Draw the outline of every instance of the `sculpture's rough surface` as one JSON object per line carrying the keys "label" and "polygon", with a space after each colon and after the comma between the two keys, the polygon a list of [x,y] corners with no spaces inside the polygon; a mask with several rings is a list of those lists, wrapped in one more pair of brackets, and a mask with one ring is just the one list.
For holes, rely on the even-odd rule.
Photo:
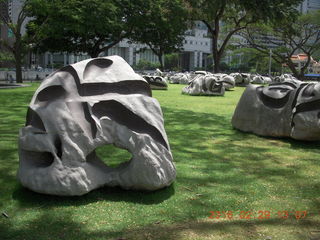
{"label": "sculpture's rough surface", "polygon": [[143,78],[149,83],[152,90],[167,90],[168,86],[167,82],[166,81],[163,77],[159,76],[155,76],[143,75]]}
{"label": "sculpture's rough surface", "polygon": [[264,136],[283,137],[291,137],[295,139],[312,141],[315,140],[320,140],[320,117],[319,113],[320,107],[320,83],[307,83],[299,81],[286,81],[282,83],[275,83],[265,87],[254,85],[249,85],[243,94],[237,106],[232,119],[232,125],[238,129],[247,132],[252,132],[256,134]]}
{"label": "sculpture's rough surface", "polygon": [[189,85],[183,88],[182,91],[183,94],[196,95],[208,95],[219,96],[223,96],[225,92],[225,88],[222,82],[219,82],[217,78],[215,76],[211,75],[202,75],[198,74],[189,84]]}
{"label": "sculpture's rough surface", "polygon": [[[89,59],[63,68],[46,78],[35,93],[29,107],[26,120],[26,126],[20,130],[19,141],[19,152],[20,164],[18,172],[18,178],[24,186],[37,192],[58,195],[81,195],[102,186],[119,186],[126,189],[155,190],[170,185],[175,178],[176,174],[169,145],[164,127],[162,113],[158,101],[151,97],[151,91],[148,83],[140,76],[134,73],[131,67],[120,57],[114,56],[103,58]],[[96,147],[108,144],[112,144],[117,147],[125,149],[132,153],[132,158],[116,168],[109,167],[100,160],[95,152]]]}

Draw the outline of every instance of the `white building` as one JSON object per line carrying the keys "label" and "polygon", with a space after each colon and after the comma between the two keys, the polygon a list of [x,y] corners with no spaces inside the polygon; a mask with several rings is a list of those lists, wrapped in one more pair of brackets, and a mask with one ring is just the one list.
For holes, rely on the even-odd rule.
{"label": "white building", "polygon": [[318,10],[320,9],[320,0],[305,0],[304,2],[299,5],[298,10],[302,13],[307,13],[311,11]]}

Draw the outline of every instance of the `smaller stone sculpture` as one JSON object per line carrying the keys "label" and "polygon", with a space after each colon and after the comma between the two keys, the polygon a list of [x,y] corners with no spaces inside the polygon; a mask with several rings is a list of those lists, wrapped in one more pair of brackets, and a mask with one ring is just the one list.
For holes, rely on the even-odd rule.
{"label": "smaller stone sculpture", "polygon": [[251,132],[262,136],[283,137],[290,137],[299,140],[306,140],[311,141],[316,140],[320,140],[320,122],[319,118],[320,102],[320,83],[307,83],[299,81],[286,81],[282,83],[273,83],[268,86],[249,85],[243,94],[235,110],[232,120],[233,127],[245,132]]}
{"label": "smaller stone sculpture", "polygon": [[225,90],[229,90],[235,87],[235,81],[234,77],[230,75],[224,74],[225,75],[221,75],[218,80],[220,82],[222,82],[225,88]]}
{"label": "smaller stone sculpture", "polygon": [[225,92],[225,88],[222,82],[219,82],[217,78],[212,75],[200,75],[197,77],[189,83],[189,85],[183,88],[182,91],[183,94],[194,95],[204,95],[219,96],[223,96]]}
{"label": "smaller stone sculpture", "polygon": [[275,77],[274,82],[281,82],[279,83],[283,82],[288,81],[294,81],[292,82],[296,81],[300,81],[299,80],[290,74],[282,74],[282,75]]}
{"label": "smaller stone sculpture", "polygon": [[143,75],[143,78],[150,84],[150,88],[153,90],[167,90],[168,86],[167,82],[166,81],[163,77],[159,76],[155,76]]}
{"label": "smaller stone sculpture", "polygon": [[251,83],[250,74],[244,73],[233,73],[229,74],[233,77],[234,77],[235,81],[235,85],[238,86],[246,86]]}
{"label": "smaller stone sculpture", "polygon": [[173,75],[169,78],[169,82],[172,84],[188,84],[190,79],[190,78],[189,74],[179,73],[177,73]]}

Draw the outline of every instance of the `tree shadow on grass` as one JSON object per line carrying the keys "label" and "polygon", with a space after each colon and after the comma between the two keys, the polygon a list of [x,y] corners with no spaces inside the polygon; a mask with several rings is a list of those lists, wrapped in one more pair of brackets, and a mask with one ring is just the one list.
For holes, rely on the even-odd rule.
{"label": "tree shadow on grass", "polygon": [[155,191],[150,192],[148,191],[141,191],[125,190],[118,187],[103,187],[99,189],[94,190],[82,196],[56,196],[37,193],[30,190],[24,187],[19,184],[17,184],[12,196],[13,199],[19,201],[20,207],[36,207],[40,206],[43,208],[47,208],[59,206],[77,206],[86,205],[90,203],[102,201],[114,202],[118,202],[122,201],[129,202],[146,205],[153,204],[158,204],[166,200],[171,197],[175,193],[175,189],[174,184],[162,189]]}
{"label": "tree shadow on grass", "polygon": [[[232,230],[234,226],[243,226],[245,222],[237,221],[201,223],[192,220],[209,218],[209,211],[220,210],[244,210],[255,208],[255,203],[260,201],[259,209],[269,202],[277,201],[281,204],[291,200],[287,205],[281,205],[277,202],[277,207],[295,207],[291,199],[296,197],[298,206],[306,207],[315,211],[320,211],[319,193],[320,186],[319,181],[315,181],[303,172],[305,166],[292,161],[288,166],[283,166],[282,152],[276,156],[273,150],[282,149],[284,155],[292,148],[302,154],[305,149],[316,156],[311,159],[302,160],[312,169],[318,167],[316,160],[320,153],[315,144],[304,143],[295,145],[295,141],[284,139],[277,140],[264,138],[234,130],[230,122],[231,116],[218,115],[213,113],[197,113],[192,111],[172,109],[164,107],[165,125],[177,169],[177,179],[173,186],[154,192],[142,192],[128,191],[117,188],[102,188],[80,197],[58,197],[39,194],[30,191],[15,183],[15,172],[17,168],[17,162],[13,148],[7,152],[12,162],[2,170],[1,180],[10,182],[5,199],[13,198],[20,208],[26,209],[26,214],[31,210],[39,209],[39,213],[32,217],[27,217],[23,224],[16,225],[16,218],[0,219],[0,239],[105,239],[125,236],[128,231],[135,236],[140,232],[148,235],[141,239],[176,239],[179,234],[185,230],[190,229],[196,232],[210,232],[214,230],[213,234],[222,234]],[[82,211],[84,204],[110,202],[112,208],[114,203],[121,202],[137,203],[142,212],[149,206],[161,204],[166,211],[164,217],[173,225],[152,222],[154,218],[147,216],[142,221],[133,216],[128,216],[129,220],[136,223],[129,226],[130,230],[116,221],[106,224],[97,220],[83,224],[79,221],[75,221],[75,217],[71,207]],[[282,220],[251,221],[255,225],[277,226],[287,224]],[[18,128],[19,119],[13,125],[6,125],[11,129],[8,134]],[[310,226],[315,226],[320,222],[309,220]],[[105,216],[104,222],[113,221],[109,216]],[[115,209],[121,212],[125,213],[131,209]],[[159,214],[159,209],[152,209],[154,215]],[[182,226],[179,222],[193,222]],[[98,224],[97,228],[89,227]],[[10,136],[9,143],[13,141]]]}
{"label": "tree shadow on grass", "polygon": [[[38,239],[45,240],[53,239],[66,240],[71,239],[86,240],[111,239],[115,240],[126,239],[132,239],[136,240],[143,239],[164,239],[168,240],[183,239],[192,239],[192,237],[198,237],[195,239],[200,239],[212,237],[208,239],[228,239],[232,237],[236,239],[244,240],[249,239],[279,239],[280,236],[286,239],[303,239],[317,239],[315,238],[310,238],[310,233],[319,231],[320,220],[306,219],[302,220],[273,218],[260,220],[256,219],[247,220],[241,219],[235,219],[220,221],[215,219],[196,221],[185,221],[177,223],[161,222],[156,222],[143,226],[130,228],[114,229],[113,223],[103,219],[99,222],[91,222],[87,220],[74,220],[76,219],[71,210],[63,213],[57,213],[54,209],[41,214],[32,220],[26,223],[21,223],[17,226],[14,218],[0,219],[0,240],[34,240]],[[90,231],[89,226],[100,224],[99,230]]]}
{"label": "tree shadow on grass", "polygon": [[[290,139],[263,138],[252,134],[244,133],[234,129],[231,124],[231,116],[220,116],[215,114],[197,113],[191,111],[163,108],[166,122],[166,127],[175,161],[177,165],[177,193],[179,194],[185,185],[191,190],[190,195],[203,192],[203,196],[191,198],[187,203],[194,207],[210,209],[235,209],[242,210],[250,208],[258,201],[265,201],[274,197],[279,201],[296,198],[298,202],[303,199],[309,202],[306,206],[316,211],[320,211],[319,195],[320,183],[303,173],[305,165],[318,167],[317,155],[320,156],[319,142],[312,143],[297,141]],[[286,145],[295,150],[309,151],[316,154],[313,159],[304,159],[304,164],[297,164],[293,160],[286,166],[283,159],[288,154]],[[279,154],[273,154],[278,150],[284,152]],[[266,191],[266,185],[271,192]],[[227,193],[233,199],[228,199]],[[217,201],[211,201],[218,196]],[[219,192],[215,192],[213,188],[216,188]],[[279,146],[273,144],[277,142]]]}

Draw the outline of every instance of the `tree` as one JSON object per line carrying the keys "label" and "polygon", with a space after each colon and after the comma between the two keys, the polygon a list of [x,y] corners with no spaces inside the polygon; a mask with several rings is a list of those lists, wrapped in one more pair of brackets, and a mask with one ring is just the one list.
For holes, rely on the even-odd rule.
{"label": "tree", "polygon": [[[95,57],[111,48],[129,35],[133,29],[133,24],[135,21],[135,14],[139,14],[139,8],[143,2],[139,0],[134,1],[126,0],[54,0],[50,1],[44,0],[36,0],[32,2],[31,13],[33,19],[29,24],[28,29],[31,34],[40,30],[39,38],[42,39],[37,46],[40,51],[65,52],[87,52],[91,57]],[[46,19],[45,28],[42,27],[44,19]]]}
{"label": "tree", "polygon": [[[12,34],[13,37],[12,42],[8,40],[1,39],[2,45],[13,55],[15,64],[16,72],[16,80],[18,83],[22,83],[22,61],[28,50],[28,40],[26,36],[22,34],[22,28],[27,16],[27,11],[28,1],[25,1],[22,5],[20,12],[18,13],[17,20],[13,21],[8,15],[3,12],[0,15],[0,23],[8,27],[8,31]],[[1,0],[0,3],[5,5],[5,1]]]}
{"label": "tree", "polygon": [[[269,69],[269,55],[266,55],[255,49],[254,48],[242,47],[243,48],[238,48],[233,51],[231,55],[232,56],[231,67],[234,71],[245,71],[245,70],[261,74],[267,74]],[[277,71],[277,72],[281,71],[281,64],[278,63],[273,60],[272,59],[271,69],[273,72]]]}
{"label": "tree", "polygon": [[133,33],[129,38],[136,42],[145,43],[153,52],[157,56],[159,60],[161,71],[164,67],[163,58],[165,54],[173,53],[180,50],[184,36],[183,35],[188,27],[187,12],[182,0],[145,0],[143,5],[140,9],[140,17],[137,21]]}
{"label": "tree", "polygon": [[0,64],[6,62],[15,60],[14,59],[12,53],[7,51],[0,51]]}
{"label": "tree", "polygon": [[[268,25],[259,25],[248,29],[244,34],[244,36],[252,47],[268,56],[269,52],[269,48],[260,40],[267,41],[273,45],[272,56],[275,61],[281,64],[286,64],[296,78],[303,80],[305,71],[310,63],[312,54],[320,50],[320,11],[317,11],[299,16],[293,22],[285,19],[276,24]],[[292,59],[293,54],[303,53],[307,55],[307,62],[299,69],[297,69]],[[258,34],[259,38],[255,38]]]}
{"label": "tree", "polygon": [[174,70],[178,70],[179,68],[179,59],[180,57],[178,53],[168,53],[170,54],[165,54],[164,59],[164,65],[165,69]]}
{"label": "tree", "polygon": [[195,20],[201,20],[207,27],[212,40],[212,53],[214,61],[214,72],[219,72],[220,61],[232,36],[242,30],[259,21],[277,21],[280,19],[286,18],[296,12],[295,6],[303,0],[259,0],[261,1],[251,0],[187,0],[192,18]]}

